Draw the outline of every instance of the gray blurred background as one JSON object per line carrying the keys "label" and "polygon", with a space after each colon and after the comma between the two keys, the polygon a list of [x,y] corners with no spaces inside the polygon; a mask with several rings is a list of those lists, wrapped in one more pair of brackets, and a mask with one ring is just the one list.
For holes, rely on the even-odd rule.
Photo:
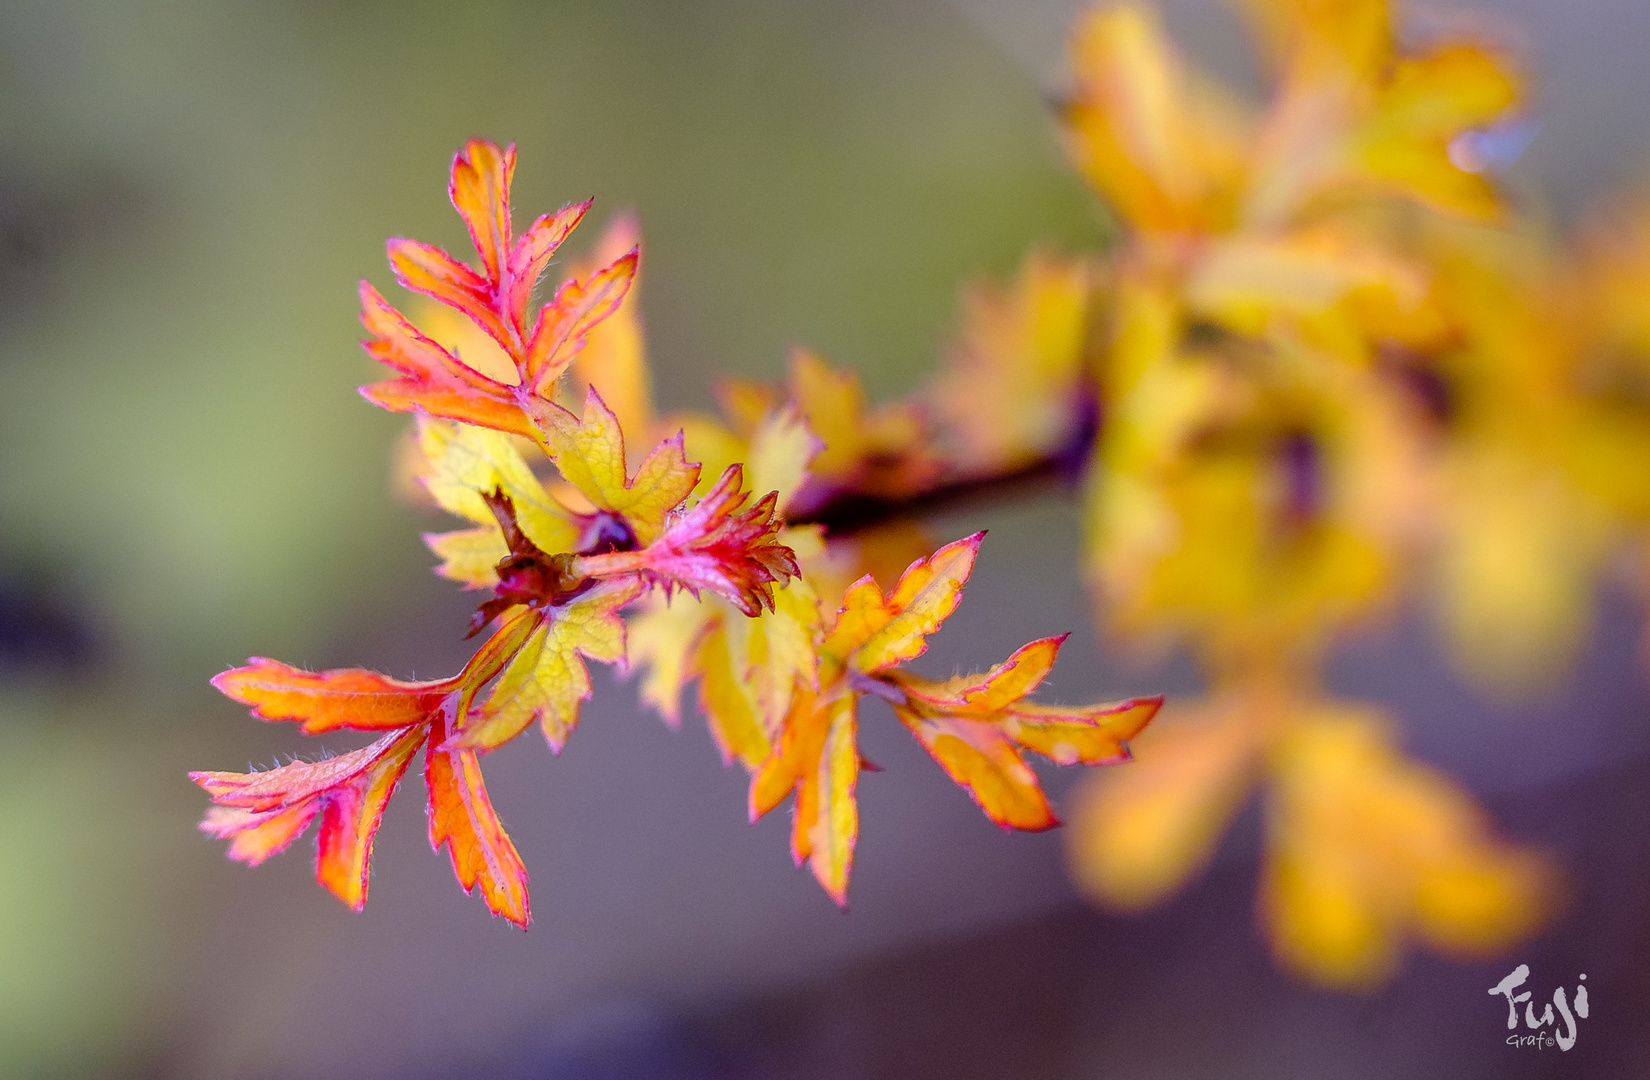
{"label": "gray blurred background", "polygon": [[[884,713],[866,717],[862,826],[851,913],[844,916],[788,858],[786,815],[745,825],[743,774],[723,769],[700,723],[672,734],[607,678],[560,759],[529,737],[488,759],[490,789],[533,875],[535,923],[527,935],[489,917],[427,845],[418,793],[405,790],[385,815],[367,911],[353,915],[313,883],[307,843],[253,871],[193,830],[206,801],[183,774],[355,743],[253,722],[205,681],[253,652],[313,667],[363,664],[404,677],[446,675],[463,661],[468,598],[432,576],[418,533],[439,523],[391,495],[391,447],[407,421],[368,407],[353,389],[375,375],[358,349],[354,282],[364,274],[389,292],[383,238],[404,234],[462,249],[463,229],[443,198],[447,161],[472,134],[521,144],[515,203],[527,215],[593,194],[596,220],[633,206],[646,230],[644,304],[659,404],[705,408],[713,374],[776,375],[792,342],[859,370],[876,397],[915,390],[943,347],[962,280],[1009,272],[1030,244],[1080,251],[1106,242],[1105,216],[1064,164],[1042,101],[1058,84],[1069,2],[555,3],[2,2],[0,29],[0,1077],[1353,1077],[1650,1076],[1650,696],[1635,653],[1636,610],[1607,593],[1595,644],[1571,685],[1552,699],[1487,705],[1453,679],[1422,622],[1351,647],[1335,668],[1336,688],[1388,702],[1405,717],[1411,750],[1464,778],[1513,836],[1555,848],[1575,882],[1567,916],[1508,962],[1462,967],[1420,956],[1380,995],[1356,999],[1300,990],[1273,970],[1250,916],[1259,820],[1244,817],[1209,875],[1164,909],[1128,920],[1088,912],[1065,881],[1058,835],[1004,836]],[[1477,9],[1533,59],[1545,123],[1513,181],[1566,217],[1640,166],[1650,145],[1650,6],[1631,0],[1498,0]],[[1060,699],[1196,689],[1185,670],[1126,671],[1104,662],[1073,580],[1077,517],[1069,501],[1047,498],[932,523],[941,538],[992,528],[963,611],[924,663],[928,670],[994,661],[1031,636],[1076,631],[1051,690]],[[1517,961],[1530,962],[1538,995],[1587,971],[1594,1005],[1571,1054],[1504,1048],[1503,1008],[1484,993]],[[1234,21],[1213,0],[1177,0],[1168,21],[1189,50],[1241,85],[1258,84]]]}

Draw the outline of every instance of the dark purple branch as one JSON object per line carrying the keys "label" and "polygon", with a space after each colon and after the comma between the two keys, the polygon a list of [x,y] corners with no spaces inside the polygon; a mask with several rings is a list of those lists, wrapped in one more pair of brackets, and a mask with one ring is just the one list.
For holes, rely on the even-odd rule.
{"label": "dark purple branch", "polygon": [[904,496],[882,496],[842,489],[824,493],[816,504],[803,507],[788,516],[788,524],[821,524],[829,535],[838,535],[862,530],[894,519],[928,515],[1069,489],[1077,483],[1088,461],[1098,432],[1099,409],[1091,396],[1081,399],[1072,432],[1064,445],[1047,456],[1000,472],[953,475],[944,477],[932,487]]}

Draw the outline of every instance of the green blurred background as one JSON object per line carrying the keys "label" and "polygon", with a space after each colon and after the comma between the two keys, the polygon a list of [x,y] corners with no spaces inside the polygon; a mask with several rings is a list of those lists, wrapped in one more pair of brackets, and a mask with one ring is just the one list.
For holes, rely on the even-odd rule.
{"label": "green blurred background", "polygon": [[[404,677],[444,675],[460,661],[467,599],[433,577],[417,533],[437,523],[391,494],[391,449],[407,420],[369,408],[353,391],[375,374],[357,346],[356,279],[390,290],[382,241],[404,234],[462,249],[463,230],[444,199],[446,163],[467,136],[519,143],[518,213],[594,195],[594,220],[635,207],[645,230],[644,308],[660,405],[703,408],[714,374],[776,375],[792,342],[860,371],[874,397],[915,390],[943,347],[962,280],[1008,272],[1031,244],[1079,250],[1105,242],[1104,216],[1063,161],[1044,108],[1070,3],[390,3],[6,2],[0,27],[0,1076],[503,1076],[1102,1076],[1225,1075],[1422,1075],[1460,1049],[1443,1033],[1395,1040],[1407,1016],[1466,1016],[1462,1043],[1499,1049],[1480,972],[1425,962],[1374,1009],[1292,989],[1271,972],[1248,921],[1249,841],[1240,828],[1229,873],[1165,914],[1125,924],[1082,913],[1064,880],[1057,836],[1003,837],[895,730],[867,735],[867,754],[890,771],[866,780],[855,912],[844,918],[788,860],[782,817],[746,827],[741,777],[722,769],[700,725],[672,734],[605,679],[573,745],[556,761],[528,739],[491,759],[494,795],[534,875],[535,927],[525,936],[488,917],[427,848],[416,798],[392,804],[378,845],[371,905],[354,916],[313,884],[304,847],[251,872],[193,831],[205,801],[183,774],[350,743],[257,724],[207,686],[208,677],[256,652],[314,667],[365,663]],[[1517,808],[1645,760],[1648,724],[1622,613],[1593,652],[1584,696],[1491,714],[1474,705],[1413,636],[1351,656],[1342,677],[1367,692],[1452,716],[1420,744],[1519,820]],[[1054,499],[934,523],[945,536],[992,526],[968,626],[935,648],[933,667],[989,660],[1031,636],[1076,629],[1059,696],[1188,688],[1185,672],[1121,672],[1101,664],[1074,581],[1075,511]],[[1598,88],[1650,90],[1624,43],[1650,41],[1650,18],[1627,0],[1588,5],[1601,53],[1583,53],[1557,1],[1515,13],[1549,69],[1550,126],[1573,115],[1581,133],[1538,138],[1524,180],[1570,201],[1650,147],[1646,112]],[[1618,864],[1603,944],[1644,957],[1643,831],[1592,857]],[[1172,4],[1170,24],[1241,78],[1230,21],[1209,3]],[[1521,823],[1560,846],[1601,825],[1578,810]],[[1306,1059],[1274,1048],[1264,1024],[1291,1024]],[[1161,1004],[1132,1013],[1115,998],[1146,984]],[[1641,786],[1612,812],[1631,822],[1649,800]],[[1390,1056],[1354,1061],[1370,1039]]]}

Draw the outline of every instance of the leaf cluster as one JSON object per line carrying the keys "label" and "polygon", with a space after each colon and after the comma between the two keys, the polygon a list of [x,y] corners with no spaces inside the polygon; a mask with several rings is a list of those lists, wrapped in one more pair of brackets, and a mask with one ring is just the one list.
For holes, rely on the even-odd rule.
{"label": "leaf cluster", "polygon": [[[857,836],[858,700],[882,696],[944,768],[1005,828],[1042,829],[1057,823],[1022,752],[1030,750],[1065,764],[1118,762],[1158,708],[1158,698],[1064,709],[1024,701],[1052,664],[1060,639],[1037,641],[988,673],[930,684],[905,669],[959,603],[983,533],[920,554],[887,593],[863,569],[865,553],[787,515],[834,491],[897,496],[921,487],[936,471],[911,407],[868,409],[856,381],[805,355],[793,364],[791,393],[731,382],[724,389],[728,418],[657,419],[648,404],[633,290],[640,260],[632,223],[622,218],[599,246],[602,254],[531,311],[537,283],[591,204],[571,204],[514,233],[509,200],[516,151],[475,139],[453,161],[449,194],[475,245],[477,266],[415,240],[391,239],[388,258],[399,282],[462,317],[462,333],[427,333],[365,282],[361,294],[367,353],[396,374],[361,391],[372,404],[417,417],[417,477],[429,498],[470,526],[425,537],[445,576],[492,595],[479,604],[469,634],[486,636],[462,671],[448,679],[411,683],[357,668],[313,673],[257,656],[213,681],[260,720],[297,722],[308,735],[345,728],[382,734],[350,753],[251,773],[191,773],[214,800],[201,828],[230,842],[231,857],[254,865],[285,849],[319,817],[317,879],[353,909],[365,905],[372,843],[387,801],[422,750],[431,846],[447,849],[462,888],[479,890],[490,911],[525,928],[530,918],[526,868],[487,796],[480,760],[536,725],[556,752],[567,743],[593,690],[587,662],[650,667],[642,692],[674,724],[683,688],[697,679],[702,707],[725,757],[751,769],[750,809],[753,820],[795,794],[792,851],[839,903],[845,903]],[[658,442],[642,456],[628,450],[624,428]],[[610,386],[626,418],[608,405],[599,386]],[[582,382],[582,408],[568,396]]]}

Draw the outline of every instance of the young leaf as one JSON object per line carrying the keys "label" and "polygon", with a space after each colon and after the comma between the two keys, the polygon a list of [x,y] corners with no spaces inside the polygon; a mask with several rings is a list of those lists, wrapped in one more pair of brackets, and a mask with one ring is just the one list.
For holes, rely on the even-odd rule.
{"label": "young leaf", "polygon": [[305,734],[315,734],[340,728],[371,730],[401,728],[424,721],[454,688],[454,680],[407,683],[364,669],[337,669],[312,673],[263,657],[250,657],[246,666],[225,671],[211,680],[213,686],[233,700],[251,706],[254,718],[271,721],[300,721]]}
{"label": "young leaf", "polygon": [[[753,618],[727,618],[721,623],[731,678],[765,732],[772,736],[779,731],[797,686],[817,687],[819,667],[819,647],[822,629],[819,596],[806,576],[797,576],[775,592],[773,608]],[[782,532],[782,539],[797,539]]]}
{"label": "young leaf", "polygon": [[418,477],[437,503],[447,511],[497,529],[496,518],[486,499],[497,492],[509,498],[519,529],[543,552],[563,552],[575,547],[582,527],[574,514],[548,494],[507,435],[491,430],[420,417],[418,421],[419,444],[426,462]]}
{"label": "young leaf", "polygon": [[926,635],[935,631],[960,603],[963,585],[970,576],[984,532],[948,544],[908,568],[893,591],[885,598],[874,579],[866,577],[855,583],[845,596],[844,606],[824,646],[861,672],[875,672],[919,656],[926,650]]}
{"label": "young leaf", "polygon": [[[514,243],[508,267],[508,277],[500,292],[503,309],[512,327],[524,329],[527,309],[534,289],[553,257],[567,238],[582,220],[592,205],[592,199],[564,206],[554,213],[539,217]],[[515,351],[520,352],[519,339]]]}
{"label": "young leaf", "polygon": [[[869,408],[858,376],[850,371],[833,369],[815,353],[800,348],[792,352],[788,384],[792,403],[821,444],[810,470],[822,484],[877,497],[898,498],[923,490],[939,476],[939,464],[929,451],[927,425],[920,406],[903,402]],[[723,404],[735,404],[739,395],[735,394]]]}
{"label": "young leaf", "polygon": [[1042,830],[1059,824],[1021,751],[1030,750],[1063,764],[1115,764],[1129,759],[1128,741],[1146,727],[1161,706],[1161,698],[1138,699],[1078,708],[1035,705],[1023,700],[1047,676],[1064,636],[1031,642],[989,672],[958,676],[939,684],[899,670],[891,673],[889,681],[903,692],[905,701],[894,703],[895,712],[954,781],[965,788],[991,819],[1006,828]]}
{"label": "young leaf", "polygon": [[1261,894],[1261,913],[1280,961],[1317,983],[1348,988],[1369,987],[1390,975],[1407,933],[1415,932],[1446,952],[1464,956],[1485,956],[1530,933],[1552,900],[1552,870],[1540,856],[1502,843],[1489,832],[1485,816],[1468,795],[1434,772],[1404,759],[1390,743],[1383,717],[1360,710],[1332,706],[1302,717],[1276,749],[1276,781],[1269,806],[1270,843]]}
{"label": "young leaf", "polygon": [[681,433],[660,443],[631,476],[627,473],[624,440],[616,419],[593,387],[587,395],[582,419],[549,402],[541,402],[534,414],[546,449],[561,475],[602,511],[622,517],[638,542],[649,545],[660,536],[667,515],[681,504],[697,483],[699,469],[685,460]]}
{"label": "young leaf", "polygon": [[398,283],[408,290],[420,292],[452,307],[468,317],[508,351],[512,344],[511,329],[501,320],[495,304],[493,284],[440,248],[408,239],[394,238],[387,243],[387,254]]}
{"label": "young leaf", "polygon": [[[558,391],[557,402],[570,409],[577,409],[592,386],[596,387],[624,430],[639,438],[651,434],[658,427],[653,406],[640,301],[641,269],[640,265],[617,309],[587,332]],[[634,213],[622,212],[611,219],[588,255],[572,262],[572,278],[587,278],[640,245],[640,224]],[[721,469],[709,470],[715,476]]]}
{"label": "young leaf", "polygon": [[372,337],[362,345],[371,357],[399,371],[402,376],[360,388],[367,400],[393,412],[418,412],[533,438],[537,432],[517,401],[514,389],[475,371],[424,335],[382,297],[369,283],[361,282],[362,323]]}
{"label": "young leaf", "polygon": [[428,816],[431,848],[447,846],[458,881],[467,893],[479,884],[484,901],[493,913],[525,929],[530,921],[527,872],[514,846],[502,826],[488,798],[475,750],[445,748],[447,729],[443,718],[433,724],[426,755],[425,772],[429,795]]}
{"label": "young leaf", "polygon": [[728,764],[737,759],[749,770],[759,767],[772,753],[772,743],[762,717],[757,714],[747,690],[747,674],[730,654],[729,633],[732,627],[758,621],[753,619],[725,617],[719,620],[714,630],[703,637],[695,653],[695,666],[700,677],[699,704],[724,763]]}
{"label": "young leaf", "polygon": [[212,796],[216,804],[200,828],[212,836],[234,838],[230,855],[254,865],[288,847],[320,813],[316,879],[355,911],[365,905],[371,848],[385,805],[426,735],[427,727],[421,724],[387,735],[361,750],[316,762],[300,762],[259,773],[196,772],[189,776]]}
{"label": "young leaf", "polygon": [[704,633],[720,625],[722,610],[711,602],[694,602],[682,597],[667,598],[657,594],[627,621],[628,666],[631,671],[645,670],[640,689],[640,699],[656,709],[669,727],[676,728],[680,723],[682,693],[697,674],[694,659]]}
{"label": "young leaf", "polygon": [[791,846],[795,864],[808,863],[816,879],[838,905],[845,907],[858,831],[856,786],[862,764],[857,745],[856,695],[837,687],[827,697],[802,689],[795,698],[777,749],[753,775],[750,791],[750,814],[753,821],[795,792]]}
{"label": "young leaf", "polygon": [[435,573],[461,583],[467,589],[493,588],[499,584],[497,565],[510,554],[507,543],[496,526],[423,534],[423,540],[432,552],[442,560]]}
{"label": "young leaf", "polygon": [[512,237],[510,201],[510,190],[516,158],[514,145],[502,150],[497,145],[486,140],[472,139],[453,160],[448,197],[465,223],[482,262],[486,278],[496,286],[501,280]]}
{"label": "young leaf", "polygon": [[609,264],[581,279],[573,279],[564,284],[551,302],[542,309],[525,353],[523,383],[535,393],[547,397],[551,388],[571,363],[590,332],[619,307],[636,276],[640,250],[634,248]]}
{"label": "young leaf", "polygon": [[1059,258],[1035,253],[1025,259],[1014,282],[1003,289],[976,287],[964,293],[962,334],[949,351],[947,368],[930,395],[955,447],[958,461],[973,469],[1011,469],[1065,449],[1081,431],[1093,392],[1085,383],[1085,354],[1098,274],[1088,260]]}
{"label": "young leaf", "polygon": [[773,515],[777,495],[770,493],[746,511],[739,510],[749,495],[740,491],[742,468],[732,464],[715,487],[692,507],[671,512],[660,535],[643,550],[582,556],[574,565],[580,573],[603,578],[634,573],[650,584],[664,587],[667,593],[678,586],[698,598],[701,589],[720,596],[751,618],[774,606],[773,586],[800,573],[793,551],[776,540],[782,524]]}
{"label": "young leaf", "polygon": [[625,658],[625,630],[617,610],[641,593],[643,586],[634,579],[597,585],[564,605],[525,616],[534,623],[478,712],[460,722],[445,745],[449,748],[497,749],[538,720],[553,751],[559,752],[577,723],[580,704],[592,695],[588,672],[580,656],[610,664],[622,664]]}

